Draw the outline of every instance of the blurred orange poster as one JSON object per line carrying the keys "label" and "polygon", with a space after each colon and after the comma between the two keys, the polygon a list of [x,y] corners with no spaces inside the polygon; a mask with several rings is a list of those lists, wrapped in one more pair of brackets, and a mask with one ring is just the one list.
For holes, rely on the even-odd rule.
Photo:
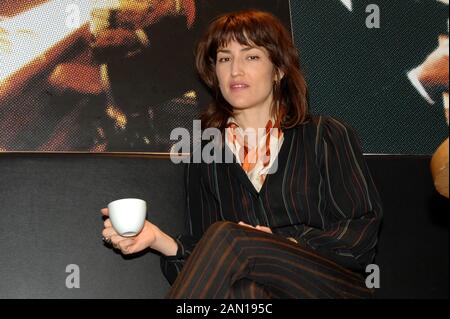
{"label": "blurred orange poster", "polygon": [[207,105],[210,95],[197,78],[194,68],[194,48],[198,38],[212,19],[222,13],[248,8],[257,8],[272,12],[286,22],[286,26],[290,28],[290,10],[289,1],[260,0],[244,1],[161,0],[157,1],[143,0],[1,0],[0,5],[0,152],[127,152],[168,153],[177,141],[170,140],[170,131],[179,127],[192,130],[192,122]]}

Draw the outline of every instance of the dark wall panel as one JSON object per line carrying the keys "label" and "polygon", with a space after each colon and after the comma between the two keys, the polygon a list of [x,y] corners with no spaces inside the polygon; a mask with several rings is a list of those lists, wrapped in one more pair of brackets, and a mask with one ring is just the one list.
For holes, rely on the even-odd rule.
{"label": "dark wall panel", "polygon": [[[124,258],[104,246],[101,237],[103,222],[99,210],[112,200],[127,197],[144,198],[148,204],[148,218],[169,233],[179,233],[183,225],[184,199],[182,180],[183,168],[165,160],[103,158],[57,157],[0,157],[0,298],[114,298],[118,297],[151,298],[163,297],[168,285],[159,270],[159,257],[153,254],[146,254],[141,258]],[[80,289],[66,289],[66,267],[71,263],[80,267]]]}
{"label": "dark wall panel", "polygon": [[368,162],[383,201],[384,215],[380,236],[376,261],[380,268],[381,274],[381,286],[376,295],[380,298],[448,298],[449,292],[449,219],[448,215],[449,207],[449,201],[437,193],[434,189],[429,167],[430,157],[387,156],[383,157],[375,156],[368,156]]}
{"label": "dark wall panel", "polygon": [[[184,202],[183,167],[162,159],[116,158],[73,156],[44,156],[22,157],[3,155],[0,159],[0,298],[162,298],[169,287],[159,269],[159,257],[152,253],[125,258],[105,247],[101,241],[102,219],[98,210],[112,200],[125,197],[139,197],[148,201],[148,218],[171,235],[181,233],[184,222]],[[449,269],[448,252],[448,201],[438,195],[434,190],[429,171],[429,157],[412,157],[366,156],[381,195],[385,209],[376,262],[381,270],[381,287],[377,292],[378,298],[448,298],[448,273]],[[68,289],[65,284],[67,276],[66,266],[74,263],[80,267],[80,289]]]}

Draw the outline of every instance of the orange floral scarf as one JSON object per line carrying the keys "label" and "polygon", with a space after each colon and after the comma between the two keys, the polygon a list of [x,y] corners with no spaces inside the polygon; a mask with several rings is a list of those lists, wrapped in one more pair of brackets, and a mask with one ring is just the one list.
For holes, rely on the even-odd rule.
{"label": "orange floral scarf", "polygon": [[277,156],[284,140],[284,134],[281,128],[280,121],[273,118],[268,121],[264,129],[255,130],[254,128],[242,129],[232,116],[228,120],[226,130],[226,143],[235,155],[237,160],[258,192],[261,190],[267,175]]}

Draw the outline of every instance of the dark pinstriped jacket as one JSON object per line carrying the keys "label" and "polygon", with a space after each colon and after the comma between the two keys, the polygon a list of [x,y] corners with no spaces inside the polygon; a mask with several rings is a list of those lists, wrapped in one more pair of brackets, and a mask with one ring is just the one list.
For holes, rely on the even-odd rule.
{"label": "dark pinstriped jacket", "polygon": [[[291,237],[296,239],[300,245],[306,245],[327,257],[352,270],[362,272],[367,264],[373,261],[382,214],[382,207],[380,198],[362,154],[360,143],[357,135],[351,127],[333,118],[312,116],[308,122],[291,129],[284,129],[285,139],[278,155],[278,166],[276,171],[268,175],[260,192],[257,192],[244,171],[236,161],[230,164],[218,163],[196,163],[186,164],[185,176],[187,225],[187,235],[177,236],[178,250],[177,256],[161,258],[161,268],[167,279],[172,283],[204,232],[214,222],[225,220],[235,222],[243,221],[249,224],[266,226],[270,227],[276,236]],[[223,145],[223,153],[231,152],[227,145]]]}

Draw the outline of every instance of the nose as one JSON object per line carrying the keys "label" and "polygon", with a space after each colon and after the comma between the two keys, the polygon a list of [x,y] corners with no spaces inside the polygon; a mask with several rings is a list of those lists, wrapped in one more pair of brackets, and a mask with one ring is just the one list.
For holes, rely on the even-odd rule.
{"label": "nose", "polygon": [[231,65],[231,73],[232,77],[236,77],[244,74],[244,73],[241,61],[238,59],[233,59]]}

